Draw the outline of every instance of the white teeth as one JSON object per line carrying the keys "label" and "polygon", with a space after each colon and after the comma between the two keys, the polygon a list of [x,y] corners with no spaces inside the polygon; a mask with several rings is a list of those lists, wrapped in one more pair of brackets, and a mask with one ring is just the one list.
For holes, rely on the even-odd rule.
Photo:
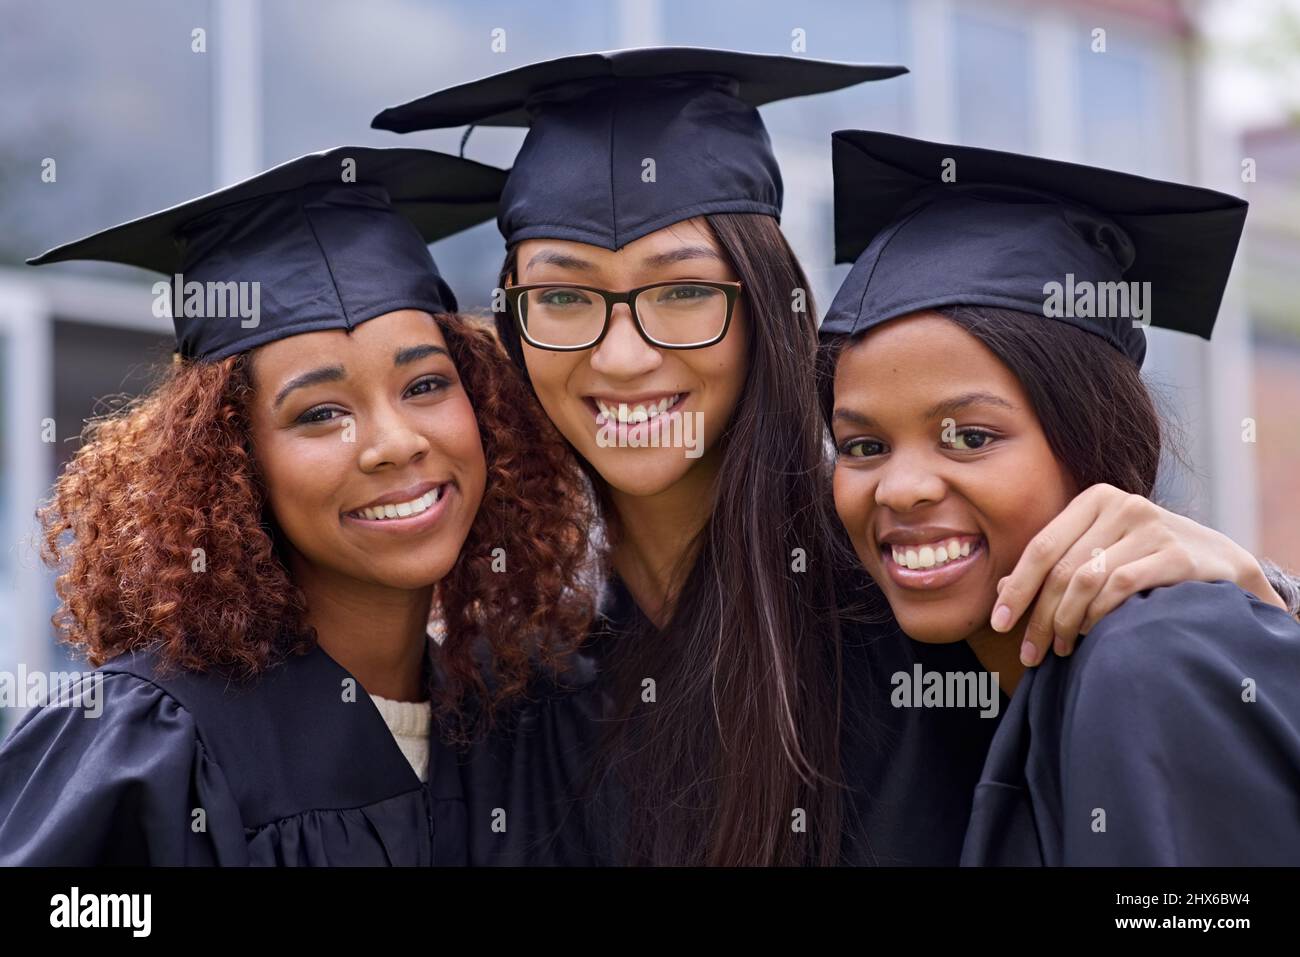
{"label": "white teeth", "polygon": [[442,485],[415,499],[407,502],[363,508],[352,513],[369,520],[383,520],[416,515],[425,511],[440,499],[442,491]]}
{"label": "white teeth", "polygon": [[907,548],[894,545],[890,546],[893,559],[898,565],[911,569],[932,568],[956,559],[969,556],[971,552],[972,542],[952,539],[935,545],[926,545]]}
{"label": "white teeth", "polygon": [[624,424],[633,424],[642,423],[664,413],[680,400],[680,393],[647,405],[639,404],[630,406],[624,402],[614,406],[598,398],[594,399],[599,411],[600,417],[606,421],[614,421]]}

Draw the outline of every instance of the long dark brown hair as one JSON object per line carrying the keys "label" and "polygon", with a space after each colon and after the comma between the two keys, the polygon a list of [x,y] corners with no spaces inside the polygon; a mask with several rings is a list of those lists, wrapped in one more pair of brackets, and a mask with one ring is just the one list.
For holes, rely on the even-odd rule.
{"label": "long dark brown hair", "polygon": [[[626,806],[626,839],[618,854],[629,863],[739,865],[834,863],[839,859],[842,801],[839,785],[840,633],[835,580],[846,554],[831,507],[829,472],[813,382],[816,347],[816,313],[806,276],[773,218],[750,214],[717,214],[704,217],[743,287],[750,328],[746,381],[731,422],[719,440],[722,456],[710,518],[692,546],[667,626],[619,638],[610,681],[618,711],[597,764],[617,781]],[[510,356],[524,368],[520,337],[509,314],[497,314],[497,331]],[[614,541],[619,529],[598,473],[585,465]],[[658,702],[641,704],[641,681],[655,678]],[[511,248],[502,271],[502,286],[514,275],[517,257]],[[791,825],[797,808],[804,811],[808,831],[799,832]],[[796,310],[796,289],[804,291],[803,310]]]}
{"label": "long dark brown hair", "polygon": [[[1126,492],[1152,497],[1165,435],[1162,418],[1136,364],[1101,337],[1067,324],[1018,311],[991,307],[949,306],[933,310],[971,334],[1003,362],[1021,382],[1052,451],[1081,489],[1100,483],[1110,484]],[[827,334],[820,344],[818,358],[818,388],[824,419],[829,424],[833,402],[834,371],[841,351],[856,337]]]}

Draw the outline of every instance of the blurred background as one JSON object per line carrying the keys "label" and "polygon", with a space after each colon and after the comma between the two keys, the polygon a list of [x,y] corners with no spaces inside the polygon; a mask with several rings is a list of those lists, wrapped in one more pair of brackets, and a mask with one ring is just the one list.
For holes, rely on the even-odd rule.
{"label": "blurred background", "polygon": [[[398,136],[368,129],[377,110],[445,86],[541,59],[594,50],[664,44],[715,46],[789,55],[801,31],[808,57],[907,64],[907,77],[763,108],[786,179],[784,227],[812,277],[823,308],[847,267],[832,267],[830,131],[869,128],[1085,162],[1223,189],[1251,201],[1246,237],[1212,344],[1152,329],[1147,370],[1181,433],[1185,463],[1170,463],[1160,482],[1166,504],[1224,531],[1259,555],[1300,567],[1300,309],[1300,42],[1300,0],[603,0],[437,2],[431,0],[139,0],[64,0],[56,4],[0,1],[0,169],[0,671],[60,669],[67,662],[48,625],[55,603],[51,579],[32,548],[33,510],[76,445],[83,422],[114,396],[139,393],[172,349],[169,323],[151,316],[153,273],[81,263],[30,270],[21,260],[62,242],[223,186],[305,152],[342,144],[424,146],[456,152],[462,130]],[[432,246],[435,258],[466,307],[486,307],[504,251],[494,223]],[[520,130],[476,129],[465,148],[469,158],[508,167],[524,133]],[[0,735],[17,716],[3,708]]]}

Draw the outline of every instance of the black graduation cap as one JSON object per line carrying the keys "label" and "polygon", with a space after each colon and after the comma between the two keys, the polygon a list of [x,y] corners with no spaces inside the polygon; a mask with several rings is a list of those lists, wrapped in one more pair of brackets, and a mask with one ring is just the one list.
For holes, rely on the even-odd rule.
{"label": "black graduation cap", "polygon": [[[399,308],[421,309],[435,314],[456,311],[455,296],[438,273],[426,244],[493,217],[506,172],[453,156],[420,149],[382,149],[346,146],[301,156],[236,184],[50,250],[27,261],[32,265],[73,260],[96,260],[128,264],[164,273],[171,280],[174,324],[181,356],[215,361],[288,336],[327,329],[345,329]],[[256,313],[243,308],[255,301]]]}
{"label": "black graduation cap", "polygon": [[[1141,366],[1145,351],[1144,323],[1210,337],[1246,216],[1247,202],[1227,194],[1109,170],[1011,153],[936,143],[869,131],[838,131],[832,137],[837,262],[855,261],[820,328],[822,333],[858,333],[906,313],[949,305],[981,305],[1015,309],[1062,321],[1104,337]],[[1135,326],[1139,304],[1144,313]]]}
{"label": "black graduation cap", "polygon": [[756,107],[769,102],[833,90],[906,73],[905,67],[857,64],[699,48],[661,47],[583,54],[536,63],[443,90],[377,114],[371,126],[399,132],[470,125],[530,127],[502,196],[498,223],[509,244],[528,238],[566,239],[616,249],[665,226],[707,213],[758,213],[779,217],[783,187],[769,138]]}

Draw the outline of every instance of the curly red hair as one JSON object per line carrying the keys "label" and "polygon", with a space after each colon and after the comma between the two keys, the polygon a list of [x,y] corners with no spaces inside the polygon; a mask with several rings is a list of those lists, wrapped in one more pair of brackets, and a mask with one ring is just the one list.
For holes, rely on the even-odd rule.
{"label": "curly red hair", "polygon": [[[155,389],[114,413],[87,423],[83,445],[60,474],[50,501],[37,512],[43,527],[43,558],[61,571],[55,586],[62,603],[53,620],[63,638],[96,666],[126,651],[149,648],[166,666],[198,671],[221,668],[249,678],[287,654],[304,652],[314,644],[303,597],[282,562],[249,436],[249,403],[253,388],[245,355],[214,362],[175,362]],[[462,708],[468,697],[477,698],[488,721],[505,702],[524,692],[539,668],[559,672],[588,629],[595,603],[585,582],[589,564],[590,495],[582,472],[488,327],[463,315],[436,316],[478,419],[488,472],[484,499],[454,569],[438,584],[434,599],[447,629],[440,650],[439,710],[445,714]],[[494,569],[494,549],[505,549],[506,574]]]}

